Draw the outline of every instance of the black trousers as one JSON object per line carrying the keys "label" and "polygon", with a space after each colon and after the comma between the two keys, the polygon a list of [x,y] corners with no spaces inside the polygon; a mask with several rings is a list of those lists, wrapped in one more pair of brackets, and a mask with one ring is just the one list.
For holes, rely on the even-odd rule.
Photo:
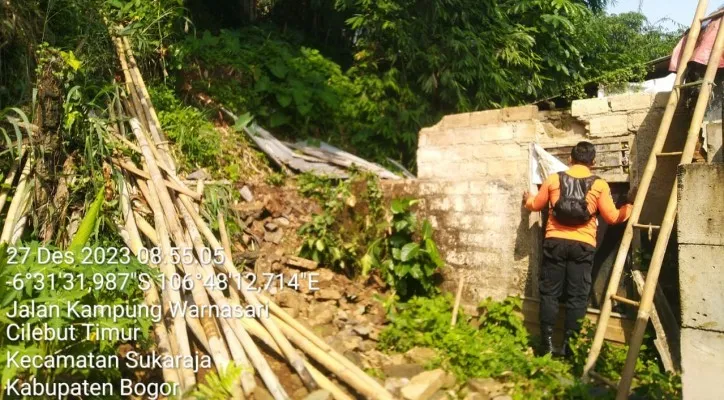
{"label": "black trousers", "polygon": [[559,307],[559,298],[565,293],[566,301],[565,329],[578,332],[580,328],[579,320],[585,317],[591,285],[591,274],[595,252],[595,247],[582,242],[564,239],[552,238],[544,240],[543,249],[543,260],[540,278],[540,320],[541,326],[554,326],[556,321]]}

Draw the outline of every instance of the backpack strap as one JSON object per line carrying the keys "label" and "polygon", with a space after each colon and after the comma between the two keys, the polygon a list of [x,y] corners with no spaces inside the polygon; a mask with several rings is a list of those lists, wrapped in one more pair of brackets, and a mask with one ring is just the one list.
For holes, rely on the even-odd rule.
{"label": "backpack strap", "polygon": [[590,177],[585,178],[585,180],[587,192],[591,190],[592,187],[596,180],[601,179],[599,176],[595,175],[588,176]]}

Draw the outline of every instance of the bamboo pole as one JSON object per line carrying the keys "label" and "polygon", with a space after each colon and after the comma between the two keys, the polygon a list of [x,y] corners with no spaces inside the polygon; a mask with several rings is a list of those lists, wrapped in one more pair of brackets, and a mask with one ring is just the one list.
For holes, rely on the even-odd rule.
{"label": "bamboo pole", "polygon": [[[220,235],[225,254],[228,259],[233,260],[233,256],[231,250],[231,246],[228,234],[225,223],[225,218],[223,213],[220,210],[217,215],[217,220],[218,222]],[[228,291],[230,294],[230,298],[235,302],[241,302],[238,291],[232,289]]]}
{"label": "bamboo pole", "polygon": [[137,224],[137,228],[144,234],[154,246],[160,246],[160,242],[157,234],[154,228],[141,216],[137,213],[133,211],[133,214]]}
{"label": "bamboo pole", "polygon": [[451,323],[451,327],[454,327],[457,321],[457,318],[462,295],[462,292],[465,280],[465,276],[461,276],[458,286],[456,294],[455,301],[452,313]]}
{"label": "bamboo pole", "polygon": [[[311,364],[305,360],[305,364],[315,380],[319,385],[321,389],[328,391],[337,400],[352,400],[351,396],[342,391],[339,387],[327,378],[323,373],[318,370]],[[283,357],[283,353],[272,337],[258,321],[251,319],[244,319],[242,322],[247,330],[253,335],[263,342],[269,349],[275,352],[278,356]]]}
{"label": "bamboo pole", "polygon": [[[170,264],[171,254],[171,244],[161,204],[156,195],[156,190],[152,187],[153,183],[148,181],[149,205],[153,211],[155,226],[158,237],[161,244],[161,262],[159,266],[167,282],[170,301],[177,304],[182,304],[181,292],[171,284],[176,273],[175,267]],[[191,357],[190,343],[188,338],[184,316],[180,315],[173,316],[173,332],[177,339],[179,347],[179,355]],[[194,372],[189,368],[182,368],[181,372],[183,383],[185,388],[189,388],[196,383]],[[143,184],[139,181],[139,185]]]}
{"label": "bamboo pole", "polygon": [[[307,388],[312,389],[317,387],[307,370],[302,359],[274,322],[270,319],[263,318],[261,321],[272,336],[279,345],[290,364],[295,370],[302,380]],[[250,305],[257,306],[263,305],[255,294],[249,289],[249,285],[229,258],[224,257],[224,266],[230,278],[241,291],[245,299]],[[201,216],[196,211],[192,204],[185,198],[181,195],[180,199],[183,205],[186,209],[194,222],[208,242],[215,251],[223,249],[223,248]]]}
{"label": "bamboo pole", "polygon": [[164,161],[171,170],[174,175],[176,174],[176,166],[171,154],[159,120],[142,76],[138,67],[129,41],[127,37],[123,37],[122,42],[126,53],[130,62],[132,78],[135,74],[136,81],[135,83],[139,92],[139,96],[142,107],[147,116],[148,123],[155,145],[159,147],[164,158],[158,161]]}
{"label": "bamboo pole", "polygon": [[[154,217],[156,221],[156,231],[161,243],[163,258],[168,261],[171,257],[169,233],[181,251],[181,255],[191,254],[185,250],[193,250],[184,240],[184,235],[173,204],[160,171],[153,156],[148,143],[136,120],[132,119],[131,124],[143,153],[152,180],[148,182],[148,200],[154,212]],[[230,361],[230,357],[211,316],[204,315],[199,319],[208,342],[210,353],[216,367],[219,372],[225,371]],[[209,305],[210,301],[205,290],[203,282],[208,281],[200,276],[195,260],[188,263],[182,255],[182,264],[187,275],[192,277],[194,283],[191,288],[191,293],[196,305]],[[160,229],[166,230],[166,222],[168,226],[168,234]],[[159,225],[159,220],[164,222]]]}
{"label": "bamboo pole", "polygon": [[138,118],[141,124],[146,128],[148,127],[142,124],[144,121],[138,113],[143,111],[137,93],[133,88],[133,79],[131,75],[121,40],[113,35],[111,39],[115,47],[124,76],[126,88],[126,92],[130,95],[133,108],[132,116]]}
{"label": "bamboo pole", "polygon": [[[176,272],[174,266],[169,263],[171,256],[171,243],[168,230],[164,216],[170,219],[162,205],[164,200],[168,199],[168,193],[163,180],[145,140],[140,123],[135,118],[130,121],[133,132],[139,142],[140,146],[144,153],[146,163],[149,167],[151,179],[145,191],[143,187],[144,183],[139,180],[138,185],[147,197],[149,205],[153,211],[155,227],[161,245],[162,259],[160,267],[165,279],[169,281],[170,290],[167,291],[171,302],[178,304],[182,301],[180,292],[170,284]],[[187,334],[185,321],[183,316],[177,315],[173,318],[173,332],[177,339],[180,356],[191,356],[190,346]],[[184,387],[192,387],[195,383],[195,376],[192,370],[185,367],[182,371],[182,376]],[[154,189],[156,184],[161,186],[158,190]],[[163,200],[159,197],[164,194],[166,196]]]}
{"label": "bamboo pole", "polygon": [[672,92],[671,93],[658,130],[657,135],[639,185],[632,212],[625,229],[624,233],[611,273],[610,279],[597,324],[596,330],[583,371],[583,378],[587,379],[588,375],[594,368],[605,338],[606,331],[612,310],[612,296],[616,295],[633,237],[633,225],[639,222],[642,210],[657,164],[657,153],[662,152],[680,97],[681,85],[689,61],[694,51],[701,29],[701,19],[705,16],[708,0],[700,0],[684,47],[681,54]]}
{"label": "bamboo pole", "polygon": [[371,385],[364,379],[355,373],[354,369],[349,368],[327,352],[317,346],[276,316],[272,318],[284,333],[294,344],[328,370],[357,391],[368,398],[380,400],[394,400],[394,397],[384,388],[380,389],[377,385]]}
{"label": "bamboo pole", "polygon": [[120,136],[125,139],[126,133],[125,126],[121,118],[123,114],[123,110],[121,102],[121,92],[116,85],[115,91],[116,97],[113,102],[112,107],[115,107],[115,112],[119,129]]}
{"label": "bamboo pole", "polygon": [[[121,184],[121,208],[125,229],[121,231],[126,235],[121,235],[129,248],[137,257],[143,246],[132,214],[129,193],[127,185],[124,180]],[[170,342],[168,332],[162,318],[158,321],[153,321],[153,328],[155,335],[156,347],[160,354],[164,356],[174,356]],[[144,300],[148,306],[153,307],[161,306],[161,302],[154,282],[151,282],[151,286],[148,290],[144,291]],[[162,373],[164,377],[164,381],[173,384],[180,384],[179,371],[175,368],[163,368]]]}
{"label": "bamboo pole", "polygon": [[348,369],[355,372],[358,377],[366,382],[370,386],[379,391],[386,390],[375,379],[368,375],[356,365],[343,355],[339,353],[298,321],[292,317],[280,307],[260,293],[260,299],[268,303],[271,311],[275,316],[301,334],[305,338],[321,349],[329,354],[336,360],[342,364]]}
{"label": "bamboo pole", "polygon": [[224,250],[225,254],[228,259],[233,260],[233,256],[231,250],[231,246],[228,234],[225,223],[225,219],[223,214],[220,210],[217,214],[217,220],[219,227],[219,231],[221,240]]}
{"label": "bamboo pole", "polygon": [[[617,395],[617,400],[623,400],[628,398],[635,370],[636,363],[647,325],[649,320],[659,276],[666,250],[676,217],[678,202],[678,175],[674,182],[654,250],[651,259],[641,298],[636,322],[631,336],[626,360],[619,384]],[[703,79],[704,83],[700,90],[680,160],[680,165],[691,163],[699,136],[704,117],[708,107],[709,101],[721,58],[724,53],[724,21],[721,20]]]}
{"label": "bamboo pole", "polygon": [[241,383],[241,387],[245,395],[252,396],[256,387],[256,383],[254,379],[254,370],[250,365],[248,358],[232,327],[226,319],[220,318],[219,323],[226,339],[226,342],[232,355],[232,358],[236,364],[241,366],[242,369],[240,379]]}
{"label": "bamboo pole", "polygon": [[[150,175],[144,171],[141,170],[132,164],[131,163],[115,159],[111,159],[112,163],[144,179],[149,180],[151,179]],[[166,180],[164,180],[167,187],[179,193],[186,195],[190,197],[196,201],[200,201],[201,197],[197,192],[193,191],[186,187],[178,185],[174,182]]]}
{"label": "bamboo pole", "polygon": [[[185,194],[190,192],[187,183],[176,176],[174,171],[162,164],[158,164],[158,166],[162,171],[166,173],[167,179],[177,186],[176,187],[181,189],[175,190]],[[111,131],[112,137],[116,139],[133,151],[140,155],[143,155],[139,147],[134,144],[127,139]],[[198,196],[191,196],[196,200],[203,198],[203,190],[197,190],[196,192]],[[153,146],[151,149],[157,159],[161,156]]]}
{"label": "bamboo pole", "polygon": [[[161,245],[163,263],[167,263],[171,258],[171,240],[169,235],[173,237],[180,250],[184,262],[187,247],[183,240],[183,234],[172,202],[162,176],[148,147],[149,147],[138,123],[132,118],[133,130],[145,155],[145,160],[152,180],[148,181],[149,204],[154,212],[154,218],[156,225],[156,229]],[[203,316],[200,321],[207,338],[210,350],[210,354],[216,367],[220,372],[226,369],[230,361],[230,357],[210,316]],[[197,276],[194,264],[183,263],[184,268],[191,267],[185,272],[195,280],[190,290],[196,304],[203,305],[210,304],[201,279]]]}
{"label": "bamboo pole", "polygon": [[[252,394],[256,385],[253,372],[249,360],[243,352],[239,353],[237,352],[235,361],[242,367],[241,382],[244,392],[248,395]],[[200,234],[193,220],[181,203],[181,199],[177,198],[179,209],[181,216],[185,222],[191,241],[191,242],[199,255],[204,249],[204,245]],[[268,374],[270,370],[266,361],[262,362],[261,353],[257,353],[249,347],[253,347],[258,351],[248,335],[248,334],[242,338],[237,336],[235,332],[236,338],[227,338],[227,342],[233,341],[233,339],[238,339],[242,347],[246,349],[247,353],[252,352],[249,356],[258,359],[254,366]],[[214,274],[213,267],[207,264],[201,263],[200,271],[205,274],[204,281],[207,281],[207,277]],[[266,382],[271,392],[278,383],[270,379],[269,383]],[[208,289],[215,292],[210,295],[218,297],[219,295],[218,290]],[[229,326],[238,324],[226,321]],[[224,299],[221,303],[227,303]],[[231,304],[238,305],[238,302]]]}
{"label": "bamboo pole", "polygon": [[20,212],[25,202],[25,195],[27,188],[30,173],[31,173],[32,158],[28,157],[22,171],[15,191],[15,195],[10,204],[6,217],[5,223],[3,227],[2,234],[0,234],[0,244],[6,243],[10,240],[17,221],[20,219]]}

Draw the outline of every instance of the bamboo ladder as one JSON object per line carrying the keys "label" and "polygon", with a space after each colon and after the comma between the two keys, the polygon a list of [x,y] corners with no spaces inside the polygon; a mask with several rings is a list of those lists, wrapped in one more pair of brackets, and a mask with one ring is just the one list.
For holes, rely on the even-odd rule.
{"label": "bamboo ladder", "polygon": [[[655,292],[664,256],[676,216],[678,177],[674,181],[661,225],[644,224],[639,221],[652,178],[657,168],[658,159],[666,157],[680,157],[679,165],[691,163],[707,106],[711,95],[713,83],[724,48],[724,21],[720,24],[703,80],[683,84],[685,74],[698,40],[703,22],[722,16],[721,12],[704,19],[708,0],[700,0],[678,65],[674,86],[669,98],[654,144],[641,180],[631,216],[628,222],[613,268],[591,348],[583,372],[583,379],[594,378],[612,384],[595,372],[594,368],[603,344],[606,329],[612,310],[612,300],[638,308],[637,318],[629,342],[629,347],[626,360],[617,389],[617,400],[627,399],[628,397],[640,348],[652,309]],[[649,267],[640,301],[633,300],[617,296],[617,291],[632,240],[634,229],[641,229],[649,231],[657,230],[659,233]],[[684,146],[681,151],[663,152],[663,150],[680,97],[681,88],[701,86]]]}

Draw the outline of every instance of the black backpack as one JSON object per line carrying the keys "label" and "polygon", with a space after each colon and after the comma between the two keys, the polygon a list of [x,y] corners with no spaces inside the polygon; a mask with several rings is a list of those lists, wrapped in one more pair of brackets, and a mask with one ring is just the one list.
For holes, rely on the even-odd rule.
{"label": "black backpack", "polygon": [[559,223],[568,226],[579,226],[587,223],[593,216],[588,210],[588,206],[586,200],[586,196],[595,181],[600,178],[594,175],[584,178],[575,178],[563,172],[559,172],[560,190],[560,197],[554,205],[552,209],[553,215]]}

